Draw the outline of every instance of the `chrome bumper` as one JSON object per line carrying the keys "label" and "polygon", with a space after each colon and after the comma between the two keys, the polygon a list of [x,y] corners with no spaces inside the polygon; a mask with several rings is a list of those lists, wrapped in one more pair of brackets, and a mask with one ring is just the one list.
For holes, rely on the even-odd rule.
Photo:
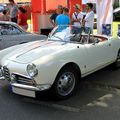
{"label": "chrome bumper", "polygon": [[11,83],[12,88],[12,92],[16,94],[17,94],[30,97],[36,97],[36,93],[37,91],[41,91],[49,89],[51,86],[49,85],[42,85],[37,87],[33,86],[26,85],[15,83]]}
{"label": "chrome bumper", "polygon": [[20,88],[28,90],[36,91],[40,91],[40,89],[36,87],[32,86],[24,85],[16,83],[11,83],[12,86],[18,88]]}
{"label": "chrome bumper", "polygon": [[24,89],[32,91],[41,91],[49,89],[49,88],[52,86],[47,84],[43,85],[33,86],[20,84],[16,83],[11,83],[11,86],[18,88]]}

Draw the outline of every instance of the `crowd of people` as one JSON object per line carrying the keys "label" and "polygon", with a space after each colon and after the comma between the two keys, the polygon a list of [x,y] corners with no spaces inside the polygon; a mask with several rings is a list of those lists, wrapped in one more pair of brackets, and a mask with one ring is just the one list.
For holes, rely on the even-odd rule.
{"label": "crowd of people", "polygon": [[[69,13],[69,8],[63,7],[62,5],[58,5],[56,12],[52,14],[49,20],[53,27],[57,26],[58,25],[67,25],[72,24],[76,26],[83,27],[84,25],[85,29],[85,33],[86,32],[90,31],[92,34],[93,29],[94,19],[93,4],[91,3],[87,3],[86,6],[86,15],[83,15],[81,11],[80,5],[78,4],[77,3],[74,7],[73,5],[74,9],[74,14],[73,12],[71,19]],[[4,10],[2,15],[0,17],[0,21],[9,21],[14,22],[18,24],[20,26],[25,30],[27,30],[28,26],[27,21],[27,16],[26,12],[28,11],[22,7],[18,7],[18,5],[13,1],[15,0],[8,0],[9,2],[8,8],[9,8],[8,10]]]}
{"label": "crowd of people", "polygon": [[27,21],[27,16],[26,11],[27,13],[26,9],[25,9],[22,7],[20,6],[19,8],[18,5],[13,1],[15,0],[9,0],[9,4],[7,8],[9,9],[6,9],[3,11],[1,16],[0,17],[0,21],[9,21],[14,22],[18,24],[20,26],[25,30],[27,30],[28,26]]}
{"label": "crowd of people", "polygon": [[88,33],[88,32],[92,33],[93,31],[94,18],[93,5],[92,3],[87,3],[86,6],[86,13],[85,15],[83,14],[82,13],[80,9],[81,9],[79,4],[76,4],[74,7],[74,13],[72,14],[72,18],[70,18],[69,11],[69,9],[65,7],[62,7],[60,4],[57,8],[56,13],[53,13],[51,17],[50,18],[50,22],[53,26],[54,27],[58,25],[74,25],[79,27],[83,27],[85,28],[85,32]]}

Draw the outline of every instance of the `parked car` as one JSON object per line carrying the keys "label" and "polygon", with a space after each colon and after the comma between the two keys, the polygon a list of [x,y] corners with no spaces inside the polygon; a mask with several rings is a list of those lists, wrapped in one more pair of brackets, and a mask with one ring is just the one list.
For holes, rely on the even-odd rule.
{"label": "parked car", "polygon": [[76,90],[79,80],[84,77],[108,65],[112,64],[116,67],[120,67],[120,42],[119,38],[113,38],[108,36],[96,35],[85,34],[83,29],[79,28],[75,26],[59,26],[54,28],[47,40],[44,40],[26,43],[27,44],[17,45],[0,51],[0,61],[1,71],[6,80],[9,80],[12,87],[12,91],[17,94],[33,97],[37,96],[35,92],[47,90],[51,90],[53,95],[60,99],[65,99],[73,95]]}
{"label": "parked car", "polygon": [[20,44],[32,41],[46,39],[47,37],[48,36],[36,34],[24,31],[24,30],[15,23],[11,22],[8,22],[0,21],[0,50],[1,50],[8,47],[18,44]]}

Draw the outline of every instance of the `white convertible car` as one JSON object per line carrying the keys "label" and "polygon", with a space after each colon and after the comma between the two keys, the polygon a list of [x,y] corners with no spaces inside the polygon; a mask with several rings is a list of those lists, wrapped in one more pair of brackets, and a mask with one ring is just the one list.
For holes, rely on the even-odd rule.
{"label": "white convertible car", "polygon": [[32,42],[11,47],[4,50],[0,51],[0,59],[1,73],[7,81],[8,79],[12,87],[12,91],[17,94],[33,97],[36,97],[36,92],[47,90],[51,90],[53,95],[60,99],[64,99],[70,97],[76,90],[80,78],[84,77],[112,63],[117,69],[120,65],[120,41],[118,37],[114,38],[105,36],[85,34],[83,28],[79,28],[74,26],[58,26],[52,31],[47,40],[39,41]]}

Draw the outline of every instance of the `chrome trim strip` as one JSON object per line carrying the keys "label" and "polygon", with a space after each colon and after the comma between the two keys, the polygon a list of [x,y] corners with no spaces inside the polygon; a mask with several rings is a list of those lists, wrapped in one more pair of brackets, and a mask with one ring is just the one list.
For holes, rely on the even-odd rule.
{"label": "chrome trim strip", "polygon": [[97,67],[94,69],[83,74],[82,73],[82,78],[90,74],[95,72],[96,71],[101,69],[115,62],[114,60],[111,61],[106,64],[101,65],[103,66]]}
{"label": "chrome trim strip", "polygon": [[36,86],[36,84],[35,80],[29,77],[27,77],[24,75],[19,74],[15,73],[13,73],[11,74],[16,76],[16,80],[13,80],[17,82],[15,83],[22,84],[25,85],[23,84],[31,86]]}
{"label": "chrome trim strip", "polygon": [[25,75],[15,72],[11,73],[13,74],[25,77],[29,79],[33,80],[33,78],[29,76]]}

